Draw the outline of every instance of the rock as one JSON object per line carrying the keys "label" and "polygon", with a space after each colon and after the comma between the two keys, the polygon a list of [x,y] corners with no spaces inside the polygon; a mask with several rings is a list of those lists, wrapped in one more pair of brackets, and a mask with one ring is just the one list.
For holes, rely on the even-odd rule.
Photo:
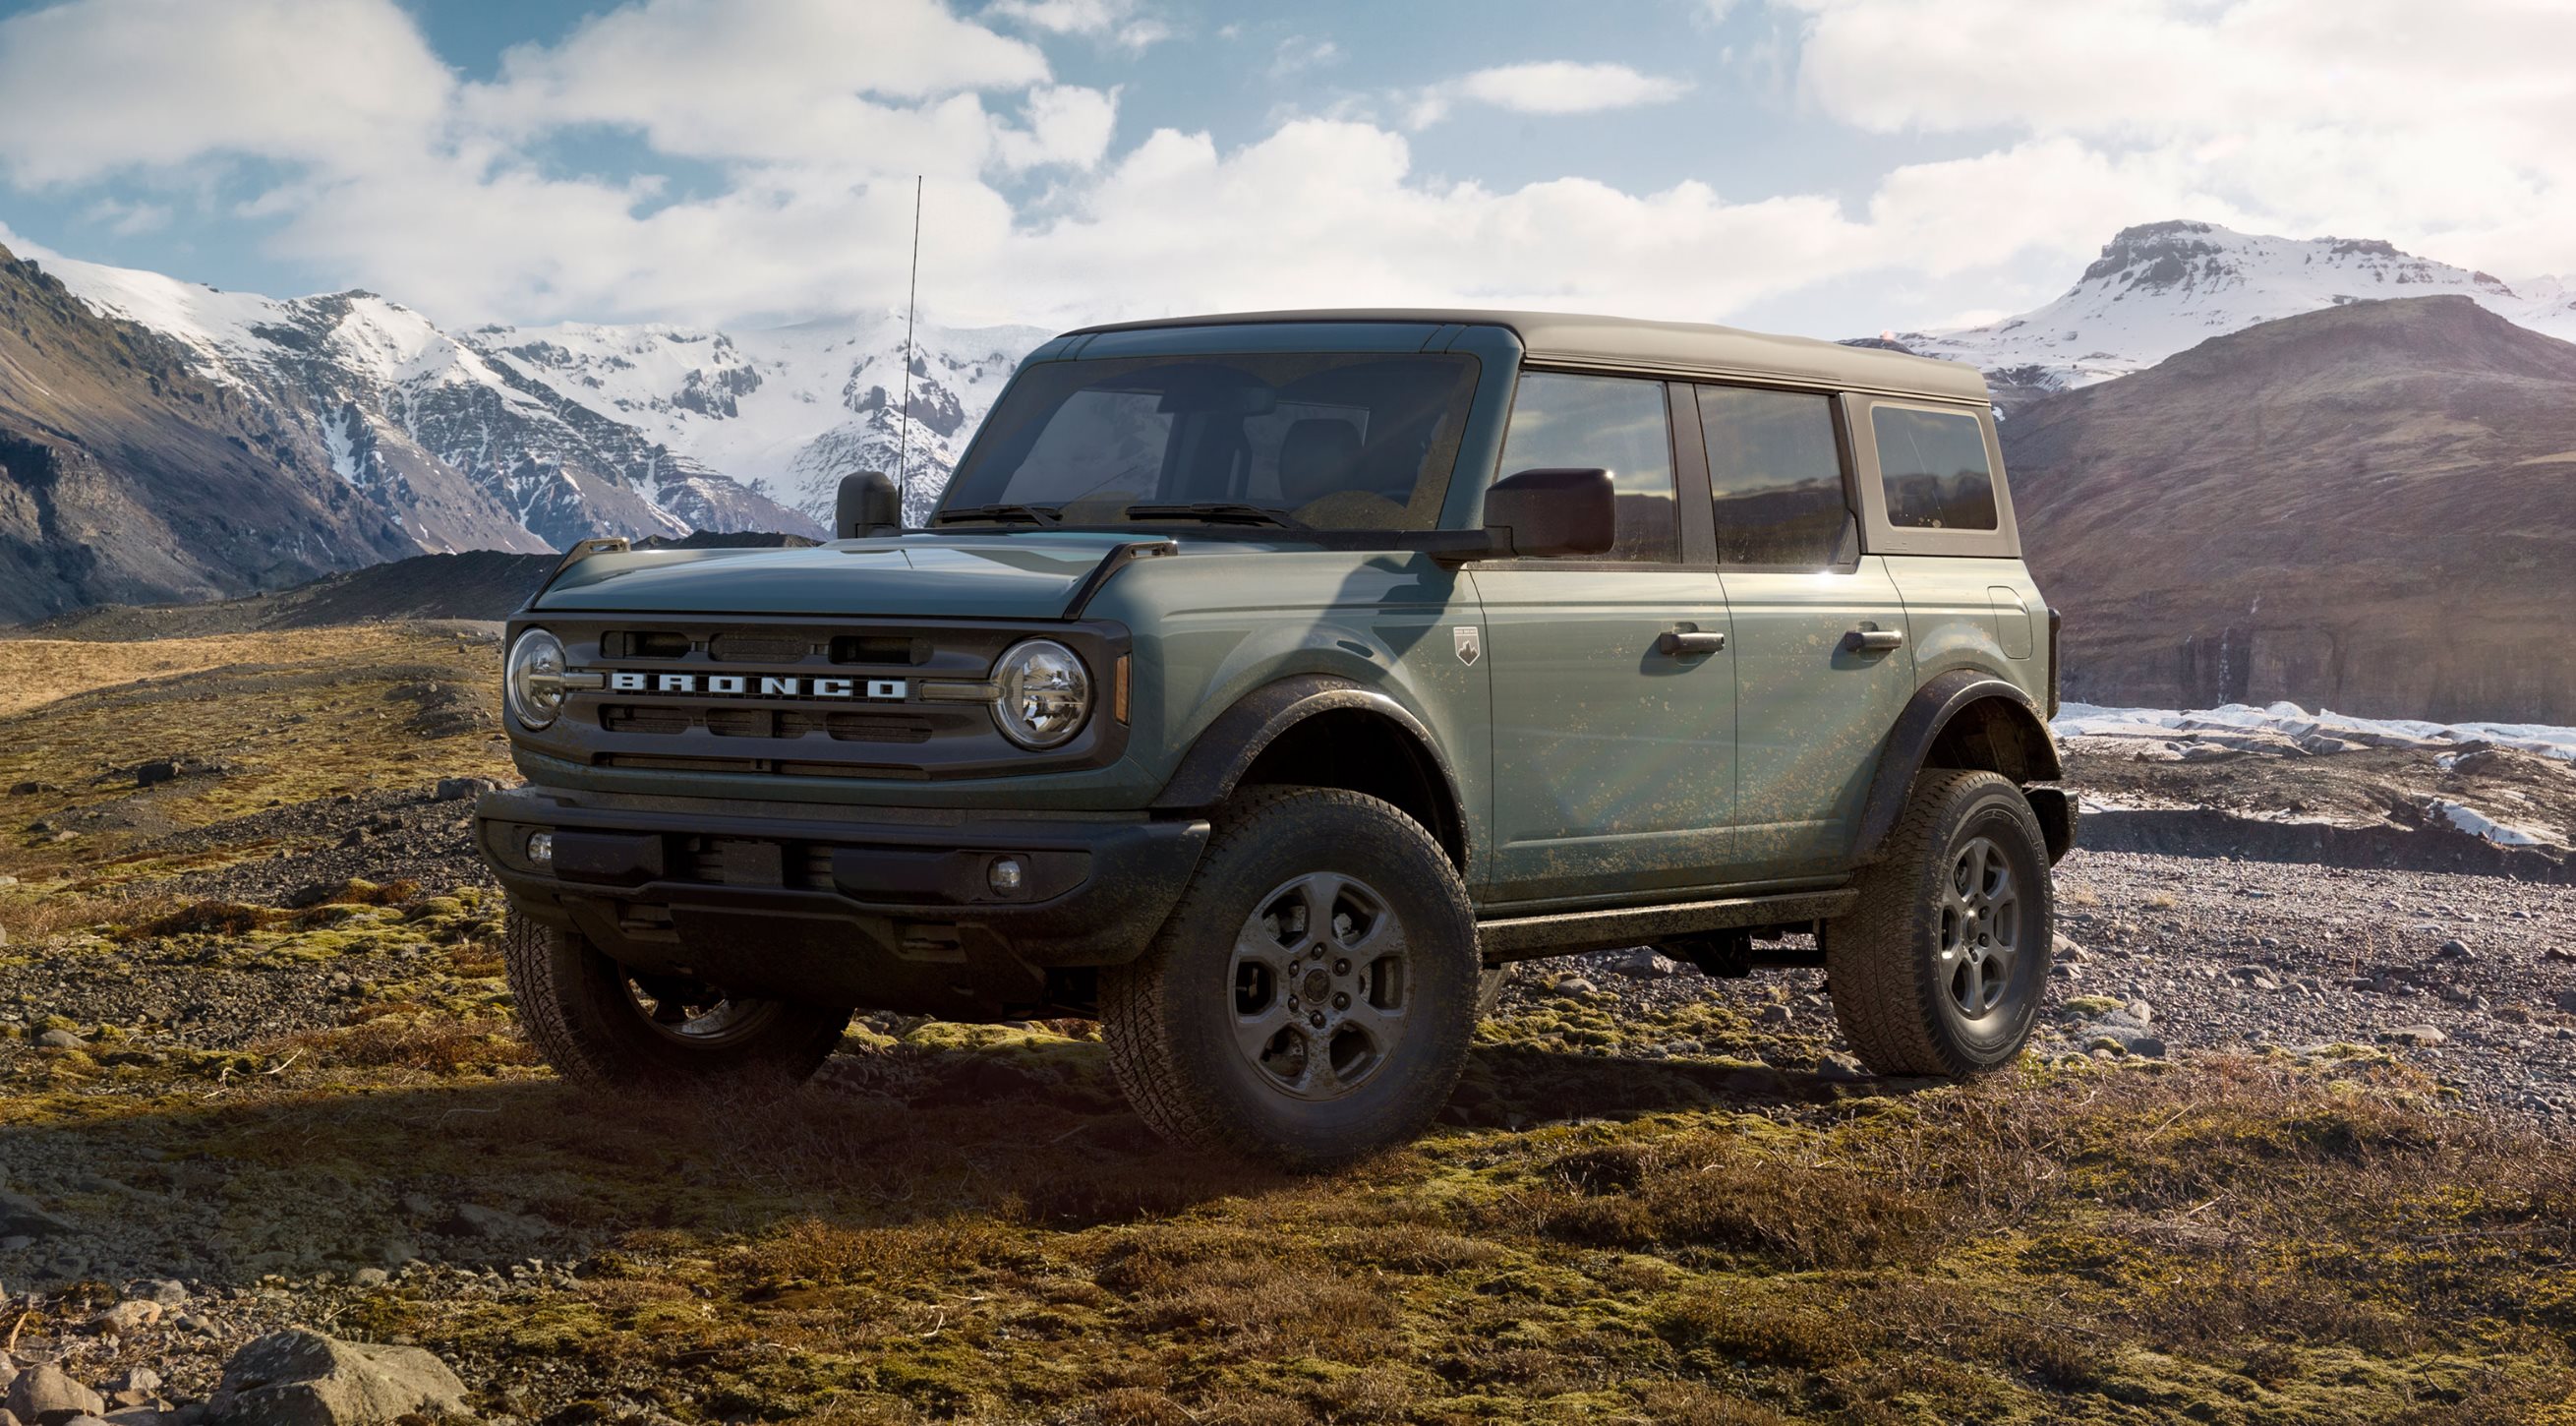
{"label": "rock", "polygon": [[136,1294],[165,1308],[177,1307],[189,1301],[190,1294],[185,1285],[177,1280],[153,1280],[144,1284],[143,1290]]}
{"label": "rock", "polygon": [[123,1407],[140,1407],[152,1401],[164,1383],[159,1373],[148,1366],[134,1366],[102,1383],[100,1388],[111,1401]]}
{"label": "rock", "polygon": [[1790,1025],[1794,1019],[1794,1013],[1789,1006],[1775,1004],[1764,1008],[1756,1017],[1756,1025],[1768,1028],[1781,1028]]}
{"label": "rock", "polygon": [[2556,1007],[2562,1012],[2576,1014],[2576,992],[2561,992],[2556,998]]}
{"label": "rock", "polygon": [[1595,993],[1598,989],[1592,982],[1575,976],[1570,976],[1557,982],[1553,989],[1556,994],[1571,998]]}
{"label": "rock", "polygon": [[157,1326],[164,1315],[164,1309],[157,1303],[138,1298],[117,1303],[90,1318],[90,1328],[101,1333],[123,1337]]}
{"label": "rock", "polygon": [[2280,983],[2266,975],[2257,974],[2248,980],[2249,987],[2256,990],[2265,991],[2277,991],[2281,989]]}
{"label": "rock", "polygon": [[23,1370],[11,1384],[6,1400],[7,1410],[28,1426],[58,1426],[82,1415],[97,1416],[108,1408],[101,1397],[51,1363],[38,1363]]}
{"label": "rock", "polygon": [[485,792],[499,790],[499,783],[489,779],[472,777],[440,778],[434,789],[433,800],[441,802],[472,799]]}
{"label": "rock", "polygon": [[174,780],[180,775],[180,769],[174,761],[162,760],[143,764],[136,770],[136,786],[146,788]]}
{"label": "rock", "polygon": [[1856,1058],[1848,1054],[1834,1053],[1820,1059],[1817,1069],[1818,1076],[1825,1080],[1839,1082],[1851,1082],[1873,1078],[1872,1073]]}
{"label": "rock", "polygon": [[176,1412],[165,1412],[158,1406],[146,1403],[139,1404],[110,1411],[103,1419],[105,1426],[166,1426],[181,1419]]}
{"label": "rock", "polygon": [[2155,1012],[2151,1004],[2143,999],[2132,999],[2122,1008],[2125,1014],[2140,1024],[2152,1024]]}
{"label": "rock", "polygon": [[462,1414],[465,1386],[439,1358],[421,1348],[344,1342],[301,1327],[269,1333],[241,1349],[225,1367],[221,1391],[229,1399],[216,1419],[270,1426],[343,1426],[387,1422],[408,1414]]}
{"label": "rock", "polygon": [[2065,963],[2080,963],[2086,959],[2088,954],[2083,947],[2061,933],[2055,936],[2053,942],[2053,955],[2055,960]]}
{"label": "rock", "polygon": [[2445,1043],[2448,1037],[2439,1029],[2430,1025],[2419,1024],[2394,1027],[2381,1032],[2379,1038],[2383,1041],[2423,1048],[2437,1047]]}
{"label": "rock", "polygon": [[71,1231],[70,1224],[39,1207],[33,1200],[15,1192],[0,1190],[0,1235],[38,1237]]}
{"label": "rock", "polygon": [[386,1269],[378,1267],[367,1267],[359,1269],[352,1274],[351,1281],[353,1285],[362,1288],[373,1288],[385,1286],[390,1280],[390,1275]]}
{"label": "rock", "polygon": [[69,1050],[87,1048],[88,1042],[72,1031],[56,1028],[43,1031],[36,1037],[36,1043],[43,1048]]}
{"label": "rock", "polygon": [[2444,958],[2475,961],[2479,957],[2462,941],[2455,939],[2443,941],[2436,954]]}
{"label": "rock", "polygon": [[1635,978],[1668,978],[1681,973],[1682,966],[1650,948],[1639,948],[1622,954],[1608,964],[1607,968],[1615,973]]}

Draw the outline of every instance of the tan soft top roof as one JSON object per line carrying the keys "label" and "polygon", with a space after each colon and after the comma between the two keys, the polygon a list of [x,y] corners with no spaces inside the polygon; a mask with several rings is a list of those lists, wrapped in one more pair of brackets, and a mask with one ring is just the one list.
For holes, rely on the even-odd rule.
{"label": "tan soft top roof", "polygon": [[1667,371],[1775,379],[1795,383],[1983,402],[1990,398],[1982,373],[1966,364],[1808,338],[1766,334],[1713,325],[1567,313],[1460,309],[1319,309],[1215,314],[1080,327],[1068,335],[1203,326],[1293,322],[1390,322],[1502,326],[1518,334],[1531,361],[1551,365],[1643,367]]}

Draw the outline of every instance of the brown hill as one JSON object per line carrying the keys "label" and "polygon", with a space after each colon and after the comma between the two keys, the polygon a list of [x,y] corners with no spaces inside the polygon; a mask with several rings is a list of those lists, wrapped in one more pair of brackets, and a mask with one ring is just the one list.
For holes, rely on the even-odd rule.
{"label": "brown hill", "polygon": [[94,602],[204,598],[304,583],[319,574],[416,553],[418,544],[312,456],[310,443],[283,430],[255,402],[195,375],[178,347],[138,326],[97,318],[54,280],[0,248],[0,620],[27,619]]}
{"label": "brown hill", "polygon": [[2458,296],[2354,304],[2266,323],[2203,343],[2142,373],[2021,405],[2001,429],[2032,564],[2051,600],[2066,609],[2067,696],[2097,702],[2189,707],[2283,699],[2360,714],[2576,723],[2576,646],[2567,637],[2576,606],[2576,346],[2526,331]]}

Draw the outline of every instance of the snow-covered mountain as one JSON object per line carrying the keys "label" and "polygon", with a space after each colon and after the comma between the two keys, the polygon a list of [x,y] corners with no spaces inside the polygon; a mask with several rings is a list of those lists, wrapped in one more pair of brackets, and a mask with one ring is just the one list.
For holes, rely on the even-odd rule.
{"label": "snow-covered mountain", "polygon": [[1917,353],[1972,363],[1987,372],[1999,389],[2063,390],[2141,371],[2200,342],[2273,320],[2360,301],[2444,295],[2463,295],[2521,327],[2576,341],[2576,288],[2555,277],[2515,283],[2404,253],[2383,240],[2294,239],[2244,234],[2204,222],[2166,221],[2121,230],[2069,291],[2044,307],[1985,326],[1937,332],[1895,332],[1892,343]]}
{"label": "snow-covered mountain", "polygon": [[424,550],[559,548],[582,537],[743,530],[820,534],[828,523],[839,476],[855,469],[894,469],[905,445],[915,515],[934,500],[962,444],[1020,358],[1049,335],[1035,328],[917,329],[908,432],[902,416],[903,320],[866,318],[733,333],[658,325],[443,330],[421,314],[366,291],[283,300],[223,291],[152,273],[53,259],[42,267],[98,315],[129,320],[181,344],[206,378],[280,412],[282,424],[312,434],[342,480],[393,516]]}

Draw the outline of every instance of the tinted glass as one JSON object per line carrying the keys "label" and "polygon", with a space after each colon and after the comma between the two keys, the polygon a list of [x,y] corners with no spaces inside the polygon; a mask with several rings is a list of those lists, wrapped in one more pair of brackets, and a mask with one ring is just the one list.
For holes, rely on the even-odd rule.
{"label": "tinted glass", "polygon": [[1722,564],[1822,570],[1841,563],[1857,551],[1857,529],[1849,511],[1829,397],[1815,394],[1705,386],[1696,392],[1715,505],[1716,535]]}
{"label": "tinted glass", "polygon": [[1607,468],[1612,474],[1617,500],[1616,542],[1605,558],[1644,561],[1677,559],[1675,489],[1664,388],[1658,381],[1531,372],[1520,380],[1498,474],[1504,476],[1532,468]]}
{"label": "tinted glass", "polygon": [[1065,524],[1170,523],[1176,512],[1134,513],[1139,506],[1212,505],[1256,506],[1296,524],[1324,530],[1416,530],[1434,528],[1476,380],[1476,362],[1468,357],[1342,353],[1140,358],[1040,363],[1019,374],[1001,400],[943,499],[940,523],[974,519],[976,506],[1030,506]]}
{"label": "tinted glass", "polygon": [[1890,525],[1901,528],[1992,530],[1999,528],[1994,483],[1979,420],[1970,414],[1877,406],[1871,412]]}

